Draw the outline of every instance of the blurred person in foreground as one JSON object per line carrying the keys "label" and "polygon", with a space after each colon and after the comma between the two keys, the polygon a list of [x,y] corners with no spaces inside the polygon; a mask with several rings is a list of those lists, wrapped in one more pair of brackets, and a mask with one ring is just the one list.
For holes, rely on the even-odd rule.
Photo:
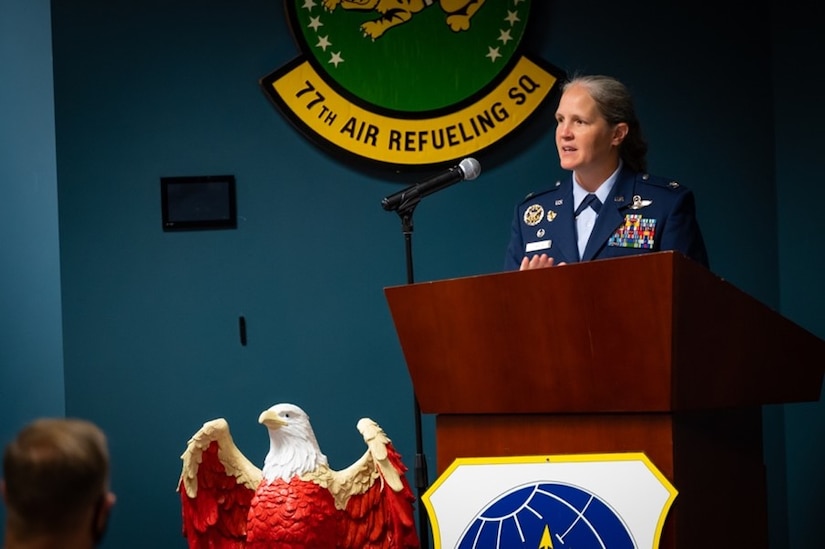
{"label": "blurred person in foreground", "polygon": [[529,194],[515,209],[505,261],[505,270],[522,270],[599,259],[670,250],[678,251],[707,267],[710,263],[697,218],[693,192],[672,179],[652,175],[647,172],[647,148],[629,91],[616,78],[600,75],[574,77],[564,84],[555,117],[556,121],[555,141],[561,167],[573,173],[544,192]]}
{"label": "blurred person in foreground", "polygon": [[107,440],[101,429],[89,421],[77,419],[45,418],[36,420],[24,427],[6,447],[3,456],[3,478],[0,485],[7,512],[3,549],[89,549],[98,545],[105,533],[111,509],[115,502],[115,496],[109,489],[109,456]]}

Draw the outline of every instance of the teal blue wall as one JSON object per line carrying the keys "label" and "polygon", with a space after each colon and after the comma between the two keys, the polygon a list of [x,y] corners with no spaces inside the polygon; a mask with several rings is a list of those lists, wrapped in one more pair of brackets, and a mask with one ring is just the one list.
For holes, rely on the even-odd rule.
{"label": "teal blue wall", "polygon": [[0,217],[0,364],[0,440],[7,441],[18,428],[35,415],[63,415],[65,411],[63,367],[57,184],[52,66],[50,9],[48,1],[1,0],[0,5],[0,194],[3,213]]}
{"label": "teal blue wall", "polygon": [[[822,149],[825,142],[820,129],[825,127],[825,112],[818,106],[821,101],[821,86],[804,83],[807,74],[820,83],[821,58],[813,53],[825,51],[825,35],[822,23],[799,12],[775,9],[773,22],[774,32],[773,78],[775,125],[777,194],[781,311],[787,317],[812,331],[821,338],[825,338],[825,287],[822,274],[825,264],[822,255],[812,251],[819,235],[825,230],[825,223],[814,207],[809,209],[806,204],[820,196],[822,177]],[[785,449],[787,468],[787,512],[789,536],[788,547],[813,547],[822,540],[821,527],[824,507],[822,500],[825,482],[825,394],[821,394],[819,402],[784,406]]]}
{"label": "teal blue wall", "polygon": [[[20,78],[35,67],[40,80],[50,74],[47,3],[3,0],[13,33],[34,47],[7,52],[4,32],[2,73],[14,96],[36,121],[22,120],[36,141],[23,145],[3,117],[0,139],[15,176],[0,183],[12,193],[14,214],[2,220],[6,242],[1,246],[0,294],[14,306],[0,310],[1,390],[13,384],[16,397],[0,401],[3,442],[21,418],[62,412],[65,388],[65,413],[95,419],[109,432],[114,460],[113,484],[120,497],[105,547],[183,547],[176,484],[185,441],[206,419],[227,417],[238,445],[253,462],[260,463],[268,447],[265,431],[254,421],[261,410],[278,401],[297,402],[310,413],[319,441],[336,469],[347,465],[364,451],[354,424],[364,415],[379,421],[411,465],[414,452],[413,393],[383,295],[383,287],[406,282],[403,238],[397,217],[380,209],[380,198],[398,189],[400,177],[368,175],[332,160],[296,132],[263,96],[257,80],[297,55],[279,0],[250,0],[241,4],[215,0],[74,1],[52,5],[54,101],[45,84]],[[606,72],[622,78],[633,90],[651,147],[650,170],[675,177],[696,191],[714,272],[823,336],[823,297],[809,261],[797,256],[799,223],[808,235],[824,223],[795,213],[800,174],[816,174],[814,137],[800,139],[813,109],[785,110],[780,99],[796,100],[799,78],[785,76],[785,66],[818,60],[806,41],[786,42],[788,31],[766,10],[749,7],[748,23],[709,17],[706,9],[669,7],[652,1],[634,4],[534,2],[528,50],[567,71]],[[482,176],[425,199],[416,211],[413,250],[417,282],[493,272],[501,267],[513,203],[561,176],[553,147],[552,112],[546,111],[504,149],[481,158]],[[766,457],[770,473],[772,548],[815,547],[817,489],[809,481],[825,457],[822,439],[823,402],[766,409]],[[238,182],[239,229],[174,234],[161,231],[159,181],[160,176],[234,173]],[[45,310],[31,315],[25,334],[48,332],[34,343],[21,343],[17,299]],[[29,199],[32,166],[42,166],[52,193]],[[23,283],[9,267],[50,248],[46,265],[29,258]],[[424,417],[426,451],[434,471],[433,418]],[[58,269],[54,163],[56,137],[60,248]],[[238,344],[237,316],[248,319],[249,345]],[[51,372],[38,376],[31,358]]]}
{"label": "teal blue wall", "polygon": [[[0,440],[4,445],[25,422],[37,415],[63,416],[65,411],[61,315],[60,258],[59,249],[53,82],[52,74],[50,9],[48,0],[0,0],[0,203],[4,212],[0,217]],[[0,521],[5,521],[5,509],[0,505]]]}

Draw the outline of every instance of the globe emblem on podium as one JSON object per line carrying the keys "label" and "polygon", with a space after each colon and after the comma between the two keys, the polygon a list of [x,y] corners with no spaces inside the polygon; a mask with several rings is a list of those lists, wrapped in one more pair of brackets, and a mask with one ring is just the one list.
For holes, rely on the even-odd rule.
{"label": "globe emblem on podium", "polygon": [[552,482],[537,482],[518,487],[496,499],[474,518],[460,538],[457,549],[526,549],[575,548],[638,549],[633,537],[621,518],[612,508],[596,495],[576,486]]}

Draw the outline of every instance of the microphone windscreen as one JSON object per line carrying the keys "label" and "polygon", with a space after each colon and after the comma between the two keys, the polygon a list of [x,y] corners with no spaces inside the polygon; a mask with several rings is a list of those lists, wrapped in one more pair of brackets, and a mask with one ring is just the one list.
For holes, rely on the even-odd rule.
{"label": "microphone windscreen", "polygon": [[462,171],[464,175],[464,180],[472,180],[476,178],[480,174],[481,170],[480,164],[475,158],[469,157],[462,160],[459,164],[459,166]]}

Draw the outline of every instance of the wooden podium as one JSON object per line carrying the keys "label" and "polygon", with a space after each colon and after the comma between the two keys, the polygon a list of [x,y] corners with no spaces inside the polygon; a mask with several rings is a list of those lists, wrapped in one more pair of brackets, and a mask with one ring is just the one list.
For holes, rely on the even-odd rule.
{"label": "wooden podium", "polygon": [[825,342],[678,252],[662,252],[523,272],[510,272],[385,288],[385,293],[422,413],[436,414],[436,468],[440,475],[456,458],[585,453],[643,452],[680,492],[665,522],[661,548],[729,547],[768,548],[767,510],[762,445],[762,405],[818,400],[825,367]]}

